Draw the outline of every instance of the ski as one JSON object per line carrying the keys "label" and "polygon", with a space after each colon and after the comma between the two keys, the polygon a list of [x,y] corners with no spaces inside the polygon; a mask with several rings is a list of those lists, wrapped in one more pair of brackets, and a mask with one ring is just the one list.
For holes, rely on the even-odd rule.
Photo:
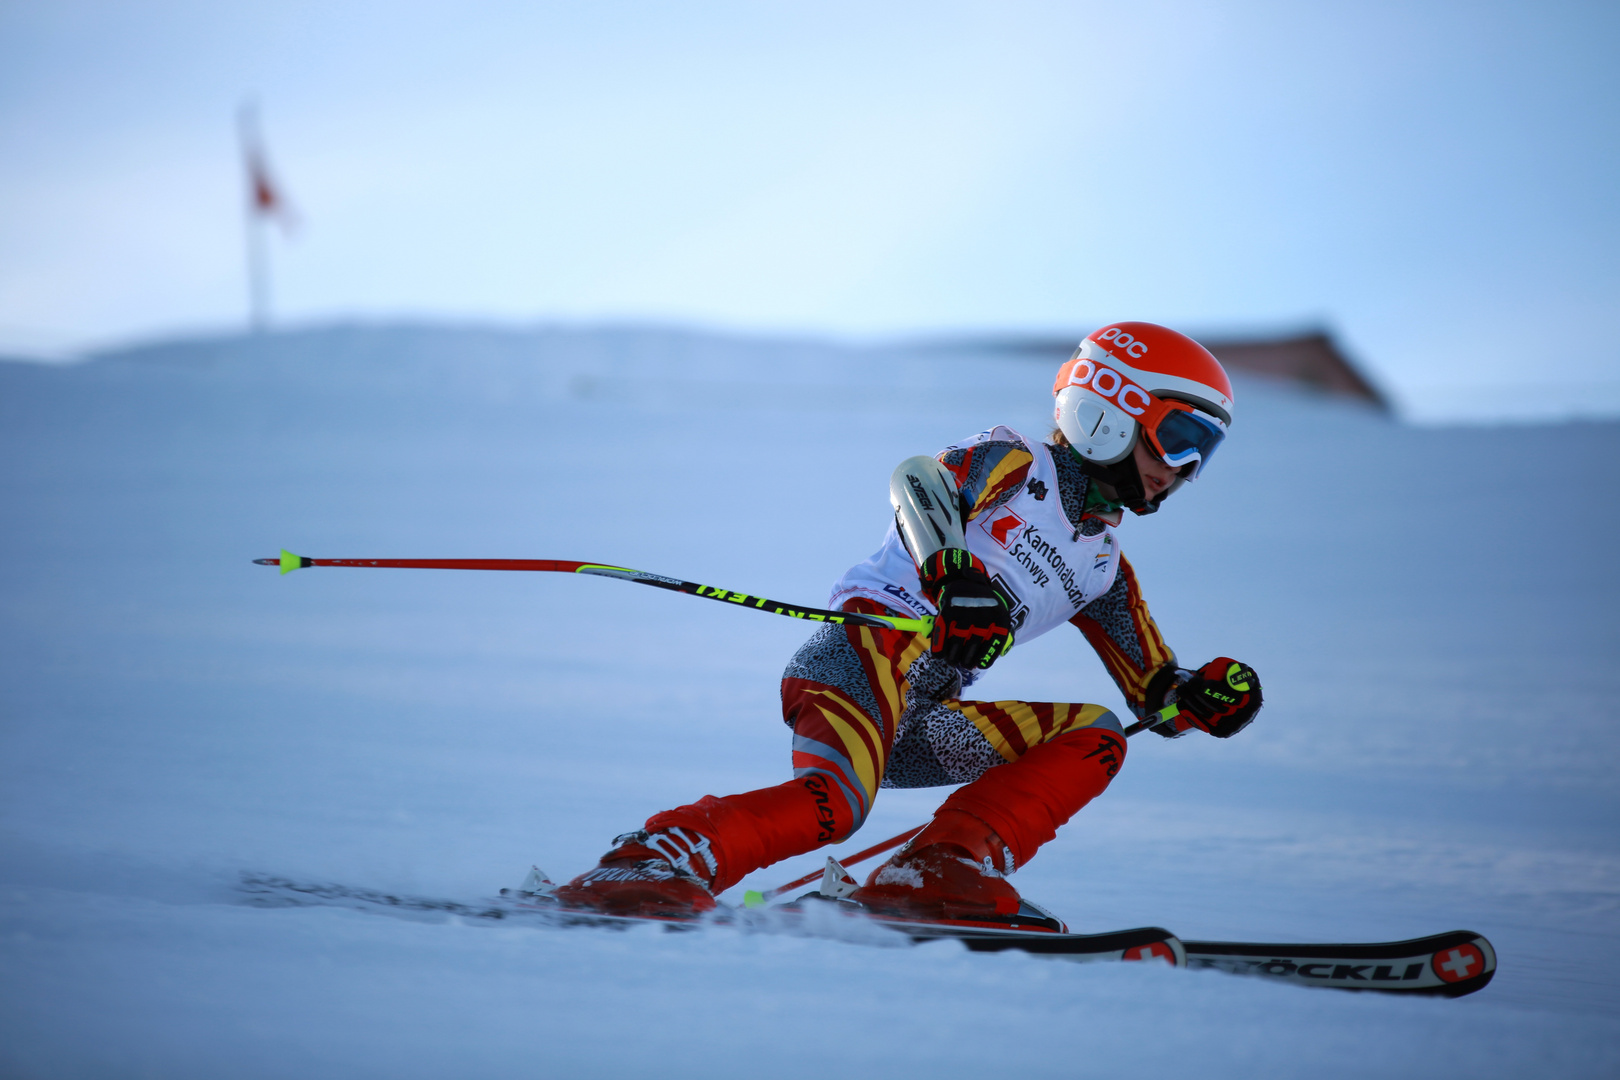
{"label": "ski", "polygon": [[1403,941],[1351,944],[1326,944],[1184,941],[1188,966],[1275,979],[1299,985],[1349,990],[1455,997],[1477,992],[1493,980],[1497,959],[1491,942],[1473,931],[1459,930]]}
{"label": "ski", "polygon": [[533,903],[526,895],[503,888],[499,897],[470,901],[415,896],[329,882],[303,882],[275,875],[243,873],[237,890],[246,906],[265,908],[310,907],[335,907],[412,919],[433,920],[451,916],[479,922],[530,921],[543,926],[588,926],[618,928],[657,923],[674,930],[696,930],[705,924],[700,918],[675,920],[628,917],[565,909],[553,903]]}
{"label": "ski", "polygon": [[428,918],[450,916],[486,921],[500,921],[513,915],[507,904],[496,901],[468,902],[396,894],[378,890],[327,882],[302,882],[279,876],[247,872],[242,874],[237,889],[243,903],[251,907],[272,908],[327,906]]}
{"label": "ski", "polygon": [[[997,922],[907,923],[867,912],[867,917],[902,930],[917,940],[954,936],[976,952],[1016,949],[1042,955],[1066,955],[1074,949],[1099,958],[1113,951],[1103,939],[1118,938],[1124,943],[1118,960],[1164,960],[1176,966],[1276,979],[1304,986],[1422,995],[1456,997],[1479,991],[1492,980],[1496,967],[1495,949],[1484,936],[1462,930],[1397,942],[1332,944],[1183,941],[1156,927],[1100,935],[1072,934],[1060,919],[1026,899],[1016,914],[995,917]],[[827,857],[817,889],[784,907],[815,901],[861,908],[848,899],[858,885],[838,859]],[[749,902],[764,902],[764,894],[750,893]],[[536,882],[535,870],[526,886]]]}
{"label": "ski", "polygon": [[1184,967],[1186,957],[1179,941],[1165,929],[1149,927],[1093,934],[1072,934],[1048,911],[1025,900],[1019,912],[999,917],[997,921],[925,921],[891,918],[869,911],[861,905],[825,891],[830,880],[838,892],[850,880],[837,861],[829,858],[822,888],[780,906],[727,906],[693,919],[599,915],[562,908],[554,898],[555,885],[535,866],[517,890],[502,890],[502,896],[530,910],[573,921],[610,920],[599,924],[656,922],[677,927],[706,924],[731,926],[746,930],[783,931],[813,936],[844,937],[836,931],[846,919],[886,929],[916,945],[945,939],[960,941],[972,952],[1016,950],[1077,961],[1161,961]]}

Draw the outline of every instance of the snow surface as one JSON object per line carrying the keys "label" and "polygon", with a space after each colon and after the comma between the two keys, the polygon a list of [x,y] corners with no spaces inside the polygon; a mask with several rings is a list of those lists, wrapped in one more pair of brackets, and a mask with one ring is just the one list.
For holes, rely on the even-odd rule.
{"label": "snow surface", "polygon": [[[1162,628],[1185,659],[1236,654],[1266,679],[1266,712],[1237,740],[1137,738],[1121,777],[1015,880],[1080,930],[1161,924],[1188,938],[1387,939],[1465,927],[1489,935],[1501,955],[1497,981],[1473,998],[1443,1002],[1309,991],[1211,973],[970,954],[950,942],[912,948],[732,932],[588,931],[243,905],[236,883],[248,872],[473,901],[519,881],[534,861],[562,879],[589,866],[611,838],[659,808],[787,776],[776,680],[805,625],[616,582],[556,575],[312,569],[284,577],[248,562],[284,547],[314,556],[589,557],[813,605],[882,536],[891,466],[999,422],[1044,433],[1051,365],[1001,356],[738,339],[651,328],[354,327],[138,348],[67,368],[0,363],[0,1075],[28,1077],[981,1076],[1613,1076],[1620,1067],[1617,633],[1620,423],[1412,430],[1359,407],[1241,382],[1236,433],[1204,479],[1122,534]],[[981,696],[1120,702],[1097,660],[1066,630],[1020,646],[979,685]],[[885,792],[851,851],[924,819],[943,791]],[[814,867],[818,853],[754,874],[742,887],[772,886]]]}

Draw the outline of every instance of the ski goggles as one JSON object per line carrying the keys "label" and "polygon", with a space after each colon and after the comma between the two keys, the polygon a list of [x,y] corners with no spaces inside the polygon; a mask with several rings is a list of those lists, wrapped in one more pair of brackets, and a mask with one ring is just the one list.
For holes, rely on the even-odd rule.
{"label": "ski goggles", "polygon": [[1179,469],[1193,464],[1189,479],[1196,477],[1225,437],[1227,427],[1221,420],[1184,402],[1151,395],[1152,402],[1137,419],[1150,448],[1169,466]]}

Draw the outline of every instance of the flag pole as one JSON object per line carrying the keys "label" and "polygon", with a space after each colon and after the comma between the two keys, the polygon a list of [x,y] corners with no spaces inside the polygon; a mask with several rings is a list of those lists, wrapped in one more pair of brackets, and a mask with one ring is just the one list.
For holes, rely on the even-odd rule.
{"label": "flag pole", "polygon": [[258,128],[256,104],[250,100],[241,105],[238,116],[238,125],[246,183],[246,198],[244,202],[244,222],[248,279],[250,327],[254,333],[262,333],[267,327],[269,319],[270,290],[268,256],[263,220],[266,209],[261,189],[264,181],[264,165]]}

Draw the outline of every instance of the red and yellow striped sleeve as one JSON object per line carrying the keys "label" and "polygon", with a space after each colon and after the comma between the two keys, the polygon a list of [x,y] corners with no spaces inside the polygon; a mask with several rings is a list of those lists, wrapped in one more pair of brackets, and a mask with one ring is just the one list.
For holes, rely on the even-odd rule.
{"label": "red and yellow striped sleeve", "polygon": [[1082,609],[1070,621],[1077,626],[1096,652],[1138,717],[1145,713],[1147,688],[1154,675],[1167,664],[1175,663],[1175,654],[1166,644],[1142,597],[1135,573],[1129,562],[1121,555],[1117,577],[1109,591]]}
{"label": "red and yellow striped sleeve", "polygon": [[954,476],[967,508],[966,518],[970,520],[1005,503],[1014,497],[1027,480],[1034,457],[1028,448],[1017,442],[996,440],[983,442],[945,452],[937,458]]}

